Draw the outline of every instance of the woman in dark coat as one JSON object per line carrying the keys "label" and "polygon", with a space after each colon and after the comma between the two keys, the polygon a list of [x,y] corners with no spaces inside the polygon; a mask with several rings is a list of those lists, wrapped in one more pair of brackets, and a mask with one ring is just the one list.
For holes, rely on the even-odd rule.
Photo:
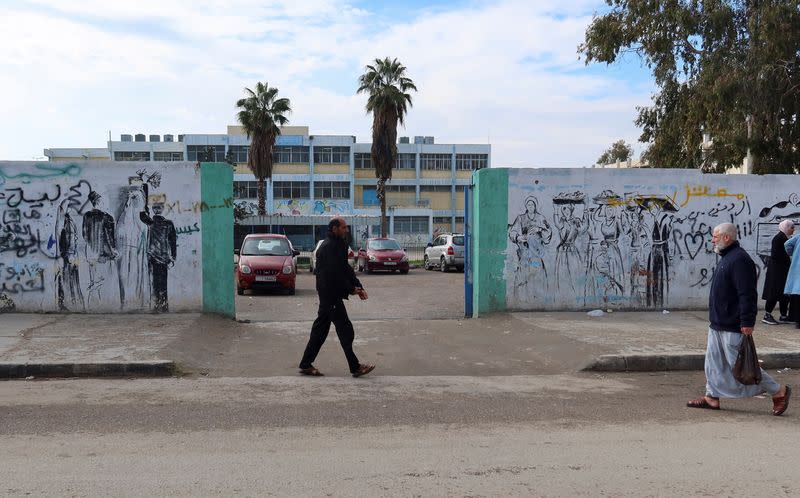
{"label": "woman in dark coat", "polygon": [[775,325],[779,323],[771,314],[778,302],[780,307],[780,322],[789,322],[788,313],[789,297],[784,294],[784,290],[791,262],[790,258],[785,249],[784,244],[794,232],[794,224],[792,220],[784,220],[779,225],[779,230],[772,240],[770,257],[767,268],[762,297],[766,301],[765,312],[762,322],[768,324]]}

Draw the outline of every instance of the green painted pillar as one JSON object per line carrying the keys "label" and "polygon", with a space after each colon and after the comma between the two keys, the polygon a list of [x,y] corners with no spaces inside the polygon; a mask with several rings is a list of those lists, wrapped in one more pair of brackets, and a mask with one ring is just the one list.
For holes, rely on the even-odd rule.
{"label": "green painted pillar", "polygon": [[491,169],[493,168],[478,170],[474,175],[473,216],[473,317],[493,311],[502,311],[506,309],[506,285],[505,270],[507,243],[508,217],[508,168]]}
{"label": "green painted pillar", "polygon": [[203,302],[203,312],[216,313],[235,318],[233,259],[233,171],[230,165],[223,163],[201,163],[201,197],[203,209],[201,211]]}

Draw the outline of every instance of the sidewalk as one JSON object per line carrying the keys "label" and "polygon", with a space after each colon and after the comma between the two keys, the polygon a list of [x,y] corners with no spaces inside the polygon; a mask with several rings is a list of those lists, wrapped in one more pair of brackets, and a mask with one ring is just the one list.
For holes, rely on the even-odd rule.
{"label": "sidewalk", "polygon": [[[378,364],[377,375],[417,376],[422,375],[468,375],[479,376],[555,374],[582,370],[607,371],[702,370],[707,328],[706,313],[701,311],[663,313],[657,312],[624,312],[592,317],[583,312],[533,312],[504,313],[470,320],[370,320],[354,322],[356,333],[356,351],[363,361]],[[221,377],[255,377],[295,375],[297,364],[308,337],[311,321],[242,323],[216,316],[195,314],[146,315],[51,315],[1,314],[0,319],[0,378],[198,375]],[[800,331],[792,325],[769,326],[758,323],[754,337],[765,369],[800,368]],[[333,330],[315,365],[329,376],[349,376]]]}

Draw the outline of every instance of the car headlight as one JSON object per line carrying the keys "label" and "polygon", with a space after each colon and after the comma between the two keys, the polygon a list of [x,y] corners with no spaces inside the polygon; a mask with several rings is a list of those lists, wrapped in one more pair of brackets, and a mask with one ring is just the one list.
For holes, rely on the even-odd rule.
{"label": "car headlight", "polygon": [[291,274],[293,271],[293,267],[290,265],[286,265],[288,266],[284,266],[282,271],[283,271],[284,274]]}
{"label": "car headlight", "polygon": [[373,262],[378,260],[377,259],[376,256],[372,255],[370,255],[369,258],[369,260]]}
{"label": "car headlight", "polygon": [[251,273],[251,269],[249,266],[245,265],[241,265],[240,268],[241,273],[245,274],[249,274]]}
{"label": "car headlight", "polygon": [[404,254],[401,259],[401,262],[405,262],[409,260],[408,259],[407,255]]}

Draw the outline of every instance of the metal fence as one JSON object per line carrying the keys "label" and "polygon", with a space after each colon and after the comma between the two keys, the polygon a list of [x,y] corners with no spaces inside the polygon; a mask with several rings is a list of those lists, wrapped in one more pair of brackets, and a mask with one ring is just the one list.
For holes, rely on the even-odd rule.
{"label": "metal fence", "polygon": [[[420,244],[416,243],[414,244],[401,244],[405,251],[409,260],[412,261],[423,261],[425,250],[428,244]],[[312,255],[312,251],[301,251],[298,261],[299,263],[309,261]],[[352,249],[357,253],[357,247]]]}

